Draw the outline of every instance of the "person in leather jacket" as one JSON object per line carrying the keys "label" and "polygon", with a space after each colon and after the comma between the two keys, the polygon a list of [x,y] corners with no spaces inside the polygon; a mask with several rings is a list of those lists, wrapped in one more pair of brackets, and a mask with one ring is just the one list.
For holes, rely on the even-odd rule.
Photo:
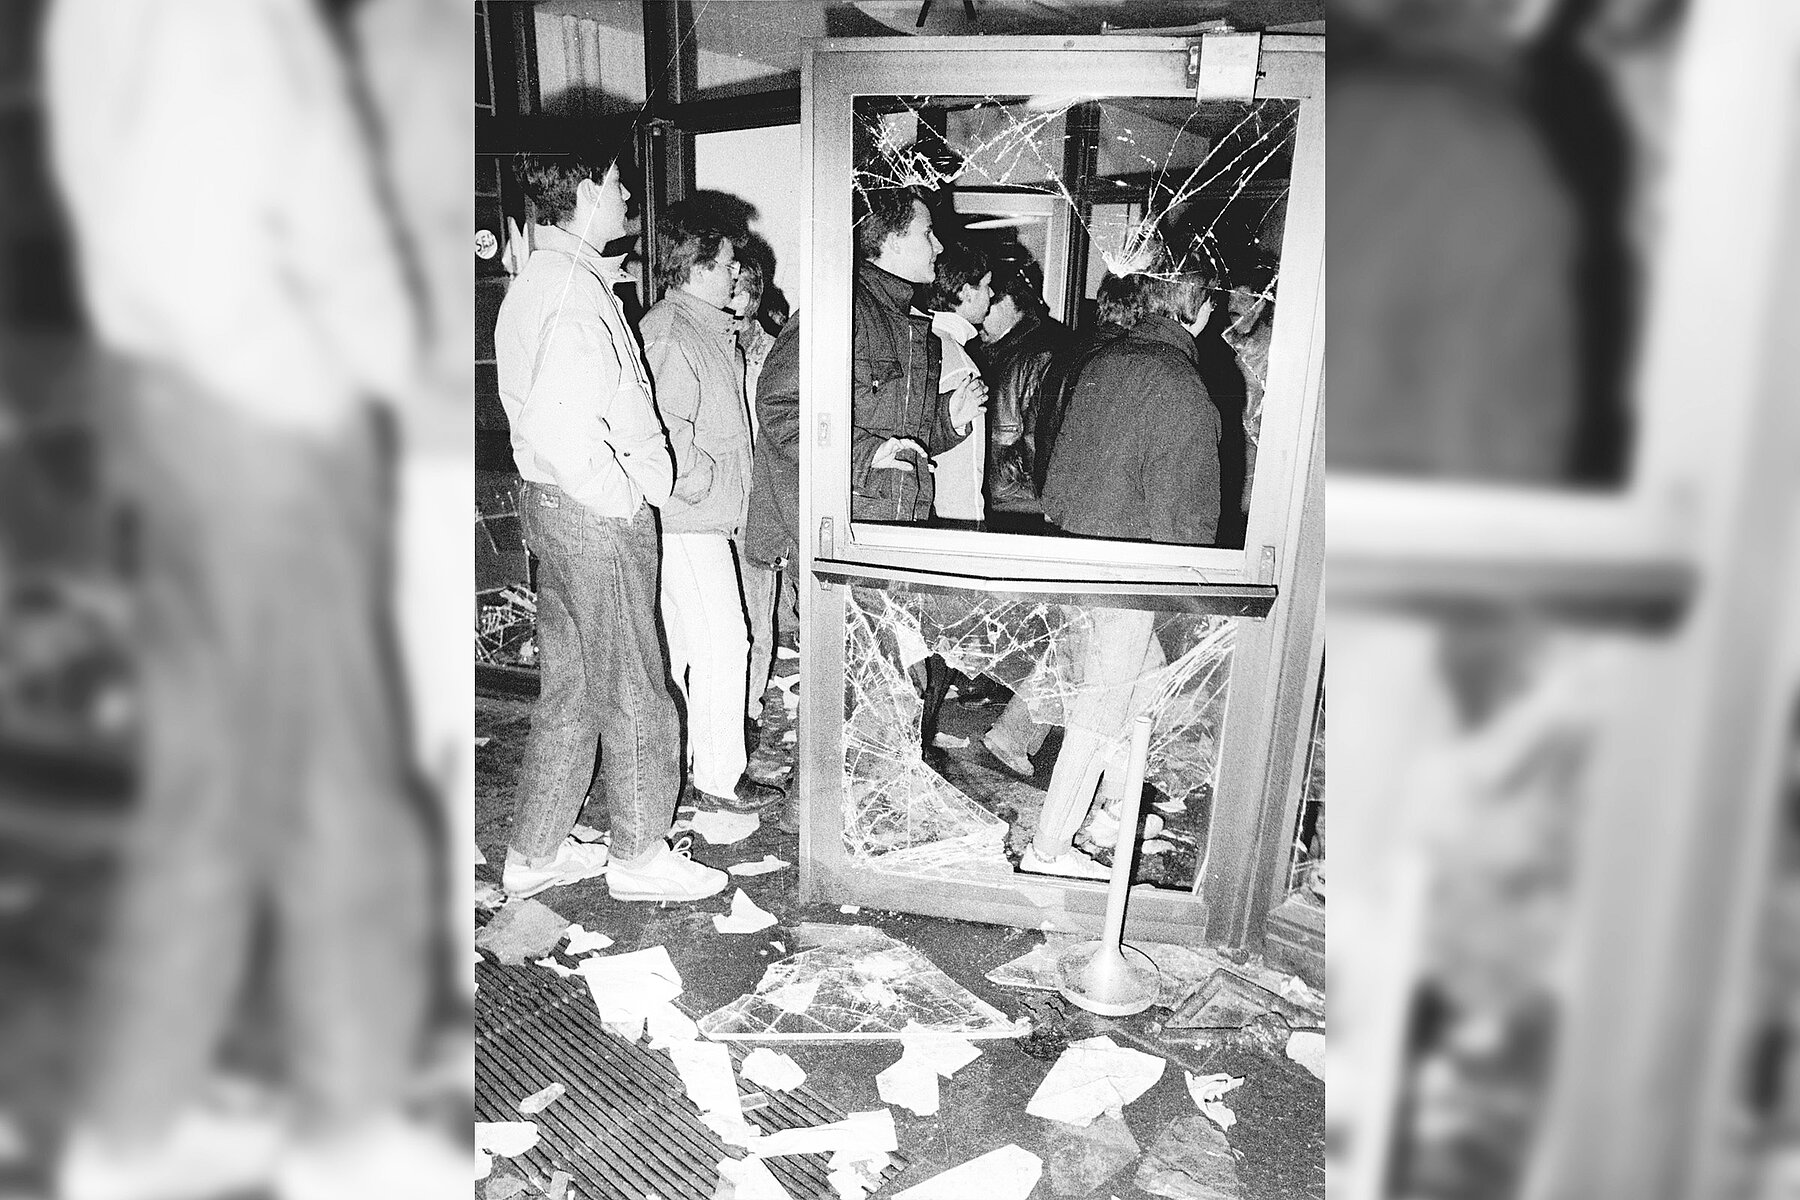
{"label": "person in leather jacket", "polygon": [[1046,312],[1040,284],[1029,264],[1002,263],[994,269],[993,300],[981,325],[990,394],[987,482],[989,528],[1026,533],[1040,524],[1041,507],[1034,477],[1037,419],[1041,392],[1057,349],[1069,343],[1069,330]]}

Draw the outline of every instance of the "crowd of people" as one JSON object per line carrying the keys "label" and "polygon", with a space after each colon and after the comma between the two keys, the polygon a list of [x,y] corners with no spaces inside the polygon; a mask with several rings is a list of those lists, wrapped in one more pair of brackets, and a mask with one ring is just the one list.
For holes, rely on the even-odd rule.
{"label": "crowd of people", "polygon": [[[519,505],[525,539],[537,558],[540,692],[519,780],[502,886],[515,897],[603,874],[615,899],[689,902],[722,891],[727,876],[678,853],[665,838],[677,805],[750,812],[783,804],[782,826],[797,829],[792,798],[748,768],[775,645],[777,594],[793,587],[798,548],[801,317],[767,322],[768,267],[728,207],[684,200],[658,216],[653,232],[656,300],[633,330],[615,287],[632,244],[624,142],[596,157],[519,155],[515,173],[533,211],[529,250],[497,318],[498,379],[522,484]],[[849,463],[852,520],[1198,546],[1212,545],[1249,496],[1245,478],[1220,467],[1243,443],[1241,409],[1228,421],[1209,391],[1198,336],[1211,324],[1220,283],[1202,255],[1178,260],[1160,237],[1146,236],[1100,283],[1096,330],[1080,338],[1050,315],[1032,262],[938,230],[934,197],[911,187],[865,189],[857,195]],[[1105,731],[1125,719],[1131,688],[1105,689],[1114,712],[1073,713],[1028,869],[1085,874],[1068,842],[1102,775],[1119,787]],[[1126,682],[1159,660],[1149,612],[1100,614],[1083,644],[1094,679],[1110,671]],[[1027,681],[983,743],[1007,768],[1026,775],[1044,735]],[[610,845],[579,840],[571,830],[596,778],[612,816]]]}

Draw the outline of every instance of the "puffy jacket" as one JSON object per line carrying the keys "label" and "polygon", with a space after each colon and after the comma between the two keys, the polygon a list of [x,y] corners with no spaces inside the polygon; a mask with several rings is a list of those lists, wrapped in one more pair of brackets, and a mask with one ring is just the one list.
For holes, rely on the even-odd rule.
{"label": "puffy jacket", "polygon": [[1148,315],[1097,350],[1076,377],[1051,456],[1042,496],[1045,518],[1061,530],[1083,536],[1192,545],[1212,545],[1219,522],[1221,418],[1200,376],[1196,343],[1183,326],[1166,317]]}
{"label": "puffy jacket", "polygon": [[763,363],[756,389],[757,435],[754,452],[752,483],[744,541],[744,555],[756,564],[768,567],[796,554],[798,533],[799,367],[801,347],[800,316],[794,316],[784,325]]}
{"label": "puffy jacket", "polygon": [[677,475],[671,499],[662,506],[663,528],[669,532],[738,534],[743,528],[750,486],[751,436],[744,394],[744,369],[731,314],[677,289],[646,312],[640,327],[657,406],[674,452]]}
{"label": "puffy jacket", "polygon": [[859,265],[853,299],[851,517],[857,521],[920,522],[929,518],[935,493],[929,465],[909,451],[901,457],[912,462],[912,470],[871,469],[870,463],[883,442],[896,436],[915,439],[935,457],[967,436],[951,428],[947,405],[937,393],[942,350],[927,315],[911,313],[913,285],[866,262]]}
{"label": "puffy jacket", "polygon": [[1055,353],[1066,345],[1070,332],[1059,322],[1035,312],[1026,312],[1004,336],[985,348],[989,394],[990,433],[986,476],[989,506],[1002,510],[1029,511],[1038,508],[1033,468],[1040,391]]}

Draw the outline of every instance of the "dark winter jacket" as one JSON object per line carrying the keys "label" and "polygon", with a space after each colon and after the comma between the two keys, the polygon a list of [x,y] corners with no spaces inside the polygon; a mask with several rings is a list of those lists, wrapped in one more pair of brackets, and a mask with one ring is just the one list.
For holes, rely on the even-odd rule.
{"label": "dark winter jacket", "polygon": [[1218,527],[1221,419],[1200,377],[1195,339],[1180,324],[1166,317],[1148,316],[1094,353],[1076,379],[1053,451],[1043,493],[1044,515],[1063,532],[1084,536],[1192,545],[1212,545]]}
{"label": "dark winter jacket", "polygon": [[785,324],[764,361],[756,390],[757,431],[744,544],[745,557],[767,568],[796,554],[798,533],[799,369],[801,347],[800,318],[796,315]]}
{"label": "dark winter jacket", "polygon": [[947,402],[937,393],[942,348],[927,315],[911,313],[914,285],[865,262],[858,267],[853,304],[851,489],[851,517],[857,521],[920,522],[930,517],[934,492],[929,465],[912,452],[903,452],[902,459],[912,462],[912,470],[870,469],[870,463],[883,442],[894,437],[914,438],[934,457],[963,439],[950,425]]}
{"label": "dark winter jacket", "polygon": [[1036,510],[1037,490],[1032,478],[1040,391],[1055,352],[1066,349],[1070,331],[1058,322],[1035,312],[1026,312],[1006,335],[984,348],[989,390],[989,455],[986,475],[989,507],[1004,510]]}

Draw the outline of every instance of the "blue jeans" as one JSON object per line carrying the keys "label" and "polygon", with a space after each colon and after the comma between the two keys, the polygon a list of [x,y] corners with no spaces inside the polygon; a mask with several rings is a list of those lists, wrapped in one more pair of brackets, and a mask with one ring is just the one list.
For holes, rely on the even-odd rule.
{"label": "blue jeans", "polygon": [[612,856],[623,861],[642,858],[668,833],[682,781],[679,722],[658,615],[659,540],[654,510],[644,504],[631,519],[607,518],[588,511],[554,486],[526,481],[520,489],[519,509],[525,541],[538,558],[537,620],[540,685],[516,793],[511,849],[536,866],[548,861],[574,825],[598,771],[610,815]]}

